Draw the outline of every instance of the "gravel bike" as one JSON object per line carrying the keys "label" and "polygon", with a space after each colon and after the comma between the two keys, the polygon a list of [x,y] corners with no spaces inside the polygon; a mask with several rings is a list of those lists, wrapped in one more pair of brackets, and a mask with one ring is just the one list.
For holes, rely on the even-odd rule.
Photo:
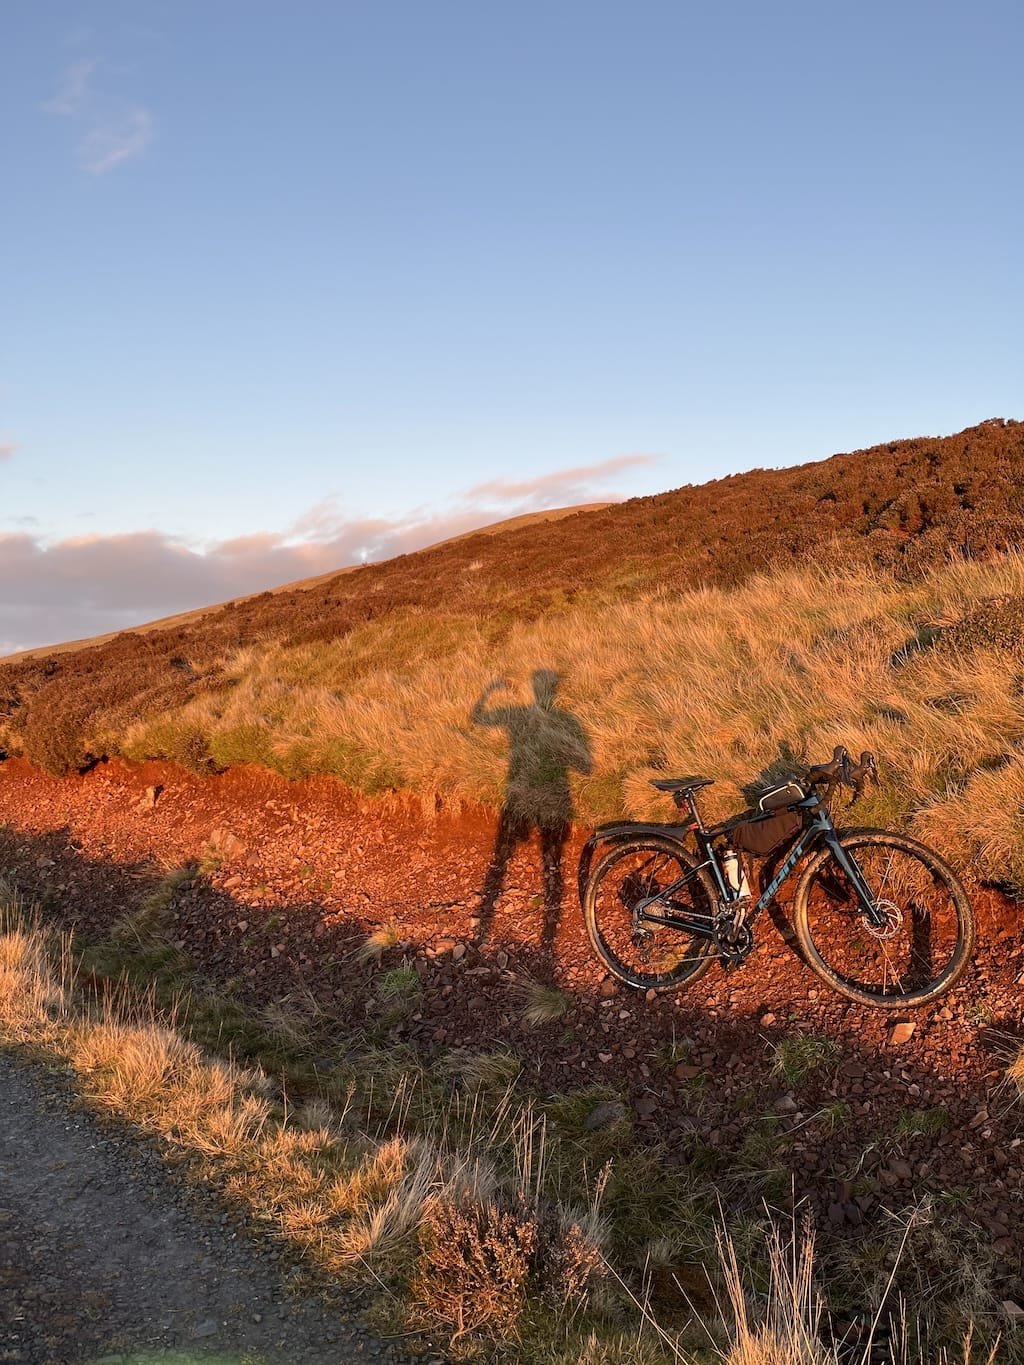
{"label": "gravel bike", "polygon": [[[889,1010],[925,1005],[952,987],[969,963],[974,941],[974,916],[970,899],[956,875],[936,852],[915,840],[883,829],[835,828],[827,800],[816,788],[850,781],[850,755],[838,745],[833,761],[763,792],[757,810],[708,828],[701,817],[696,794],[714,780],[697,775],[651,782],[671,797],[684,818],[679,824],[627,823],[596,829],[581,853],[578,882],[586,928],[593,948],[615,976],[635,989],[660,992],[680,989],[699,979],[717,959],[726,965],[741,963],[755,946],[753,924],[800,865],[793,901],[793,924],[802,959],[828,985],[852,1001]],[[761,859],[761,893],[755,901],[746,874],[749,859]]]}

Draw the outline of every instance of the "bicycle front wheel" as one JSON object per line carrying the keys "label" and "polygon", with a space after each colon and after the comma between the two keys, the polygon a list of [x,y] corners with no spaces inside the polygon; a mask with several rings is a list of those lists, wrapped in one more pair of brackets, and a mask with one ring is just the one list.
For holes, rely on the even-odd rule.
{"label": "bicycle front wheel", "polygon": [[[715,899],[714,886],[707,873],[683,847],[671,840],[654,835],[638,837],[625,844],[613,845],[594,866],[583,895],[584,920],[593,948],[617,977],[634,988],[661,992],[678,989],[698,979],[715,959],[715,947],[711,936]],[[653,923],[643,918],[637,909],[645,903],[651,914],[685,918],[705,930],[701,933]]]}
{"label": "bicycle front wheel", "polygon": [[974,945],[974,916],[969,897],[953,871],[934,851],[911,839],[886,831],[862,830],[841,834],[840,841],[846,856],[856,863],[885,921],[875,926],[864,912],[853,886],[830,849],[822,851],[807,865],[794,894],[794,927],[806,961],[815,973],[845,997],[860,1003],[891,1010],[926,1004],[950,988],[966,969]]}

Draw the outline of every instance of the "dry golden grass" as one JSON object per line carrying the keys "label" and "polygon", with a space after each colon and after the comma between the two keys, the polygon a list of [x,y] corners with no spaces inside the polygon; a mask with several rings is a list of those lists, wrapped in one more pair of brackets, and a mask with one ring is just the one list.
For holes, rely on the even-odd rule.
{"label": "dry golden grass", "polygon": [[[840,1357],[834,1346],[825,1342],[823,1330],[824,1311],[820,1295],[815,1286],[813,1237],[808,1233],[801,1237],[794,1231],[787,1243],[774,1226],[768,1236],[770,1284],[766,1298],[756,1306],[747,1295],[734,1244],[724,1235],[720,1244],[726,1291],[734,1323],[730,1341],[719,1353],[726,1365],[835,1365]],[[865,1361],[870,1357],[870,1346],[864,1352]]]}
{"label": "dry golden grass", "polygon": [[1005,1077],[1015,1088],[1020,1099],[1024,1100],[1024,1046],[1020,1046],[1006,1068]]}
{"label": "dry golden grass", "polygon": [[7,1035],[26,1041],[47,1037],[64,1025],[72,976],[69,939],[63,938],[54,943],[37,924],[33,924],[25,918],[19,898],[0,880],[0,1037]]}
{"label": "dry golden grass", "polygon": [[435,798],[501,805],[508,762],[508,735],[471,722],[472,705],[496,675],[517,681],[507,700],[529,706],[528,678],[540,666],[563,677],[554,705],[582,723],[595,759],[590,774],[571,776],[577,818],[663,817],[669,808],[647,783],[651,775],[699,771],[719,779],[706,796],[707,813],[718,818],[741,808],[751,784],[828,755],[837,741],[877,754],[883,786],[856,807],[857,823],[901,823],[980,876],[1024,882],[1024,694],[1022,657],[998,642],[961,651],[942,645],[942,625],[961,620],[995,599],[1024,596],[1024,556],[1011,553],[994,562],[956,561],[910,585],[869,569],[804,568],[755,578],[735,589],[714,588],[576,608],[509,626],[498,642],[476,621],[406,610],[358,628],[339,640],[293,647],[272,644],[247,650],[229,663],[231,691],[199,696],[183,710],[138,722],[126,735],[97,738],[135,757],[174,754],[182,733],[199,734],[217,763],[258,760],[291,775],[328,771],[371,793],[400,788],[420,795],[430,810]]}
{"label": "dry golden grass", "polygon": [[523,1020],[529,1027],[540,1027],[562,1019],[572,1008],[572,998],[565,992],[556,987],[532,980],[524,982],[517,993],[521,999]]}
{"label": "dry golden grass", "polygon": [[401,941],[401,933],[397,925],[389,922],[380,926],[370,934],[359,948],[356,954],[358,961],[365,963],[376,961],[388,950],[397,946]]}
{"label": "dry golden grass", "polygon": [[[724,1365],[869,1365],[882,1359],[900,1365],[926,1361],[931,1365],[992,1365],[999,1355],[999,1337],[985,1346],[970,1325],[955,1350],[927,1344],[914,1308],[892,1292],[901,1259],[914,1253],[908,1245],[908,1223],[878,1298],[878,1307],[872,1319],[854,1336],[837,1332],[829,1316],[818,1275],[813,1230],[771,1221],[765,1233],[767,1291],[750,1292],[735,1243],[723,1227],[718,1242],[722,1289],[713,1293],[717,1311],[713,1320],[703,1322],[712,1358]],[[651,1319],[645,1304],[636,1305],[649,1320],[676,1365],[690,1364],[695,1357]]]}
{"label": "dry golden grass", "polygon": [[[351,1280],[406,1287],[410,1309],[421,1324],[454,1334],[499,1335],[522,1310],[526,1291],[558,1282],[559,1302],[548,1306],[555,1318],[579,1307],[600,1264],[596,1222],[556,1206],[542,1212],[539,1201],[544,1138],[543,1122],[511,1103],[507,1066],[479,1076],[473,1098],[454,1096],[450,1112],[439,1116],[432,1140],[354,1123],[346,1107],[313,1100],[290,1114],[276,1101],[277,1087],[258,1067],[244,1068],[204,1052],[143,1000],[131,1001],[124,990],[96,1006],[77,995],[64,965],[70,960],[69,944],[52,945],[40,929],[24,926],[12,904],[0,936],[0,1043],[34,1043],[69,1064],[92,1104],[128,1119],[201,1163],[201,1168],[325,1272]],[[460,1251],[433,1236],[440,1210],[448,1210],[461,1226],[485,1228],[494,1209],[508,1210],[517,1199],[528,1213],[505,1228],[503,1250],[522,1271],[516,1297],[510,1298],[496,1262],[463,1240],[466,1265],[458,1271]],[[447,1317],[438,1276],[423,1272],[431,1258],[443,1260],[455,1279],[448,1289],[461,1303],[460,1274],[470,1274],[481,1294],[493,1296],[495,1311],[466,1324],[454,1310]],[[506,1088],[495,1105],[484,1102],[478,1088],[502,1072]],[[399,1123],[412,1098],[396,1093],[391,1118]],[[494,1153],[503,1152],[504,1174],[495,1168]]]}
{"label": "dry golden grass", "polygon": [[488,1053],[476,1053],[463,1049],[454,1049],[444,1058],[443,1071],[472,1091],[483,1089],[503,1093],[508,1092],[522,1072],[522,1062],[513,1052],[503,1049]]}

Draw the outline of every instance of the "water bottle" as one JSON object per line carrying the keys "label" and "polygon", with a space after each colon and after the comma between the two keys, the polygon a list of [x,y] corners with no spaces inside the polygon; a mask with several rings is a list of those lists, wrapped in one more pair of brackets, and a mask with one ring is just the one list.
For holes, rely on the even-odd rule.
{"label": "water bottle", "polygon": [[725,878],[729,886],[741,897],[749,897],[750,891],[748,881],[737,854],[731,847],[726,847],[722,855],[722,866]]}

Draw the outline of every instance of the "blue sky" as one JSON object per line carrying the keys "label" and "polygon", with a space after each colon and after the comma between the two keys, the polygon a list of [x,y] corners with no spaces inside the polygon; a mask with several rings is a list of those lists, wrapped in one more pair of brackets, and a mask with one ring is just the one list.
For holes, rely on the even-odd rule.
{"label": "blue sky", "polygon": [[1022,416],[1024,96],[1018,70],[1024,15],[1020,3],[873,3],[462,3],[57,0],[0,8],[0,137],[5,205],[0,241],[0,651],[125,625],[370,556],[388,554],[532,507],[652,492],[760,465],[787,465],[901,436],[954,431],[989,416]]}

